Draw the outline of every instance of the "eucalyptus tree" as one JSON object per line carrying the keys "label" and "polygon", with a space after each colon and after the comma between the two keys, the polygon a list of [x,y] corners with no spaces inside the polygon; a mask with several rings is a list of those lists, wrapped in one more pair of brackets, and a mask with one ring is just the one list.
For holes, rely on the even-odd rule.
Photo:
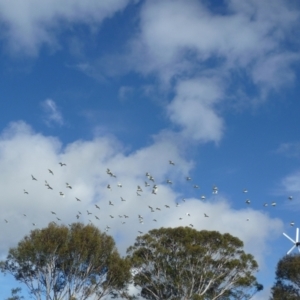
{"label": "eucalyptus tree", "polygon": [[278,262],[276,272],[276,281],[273,286],[271,290],[271,300],[295,300],[300,299],[300,254],[294,254],[292,255],[286,255]]}
{"label": "eucalyptus tree", "polygon": [[165,228],[151,230],[148,234],[137,237],[134,245],[128,248],[127,253],[132,264],[133,284],[139,289],[141,297],[152,300],[161,299],[179,300],[192,299],[196,300],[211,299],[250,299],[255,293],[263,288],[256,280],[254,274],[258,269],[258,265],[253,256],[243,251],[243,242],[227,233],[223,234],[215,231],[200,231],[187,227]]}
{"label": "eucalyptus tree", "polygon": [[25,298],[21,295],[20,296],[21,288],[17,287],[19,288],[13,288],[11,291],[11,297],[4,299],[7,300],[21,300]]}
{"label": "eucalyptus tree", "polygon": [[68,226],[63,225],[59,226],[51,222],[46,228],[33,230],[18,243],[17,247],[10,249],[6,260],[1,262],[0,266],[2,272],[12,274],[16,280],[25,284],[33,298],[39,300],[44,299],[48,300],[69,299],[83,300],[86,299],[101,299],[110,294],[114,295],[126,292],[126,287],[131,278],[130,265],[127,259],[121,258],[116,248],[113,238],[102,232],[93,225],[84,225],[81,223],[74,223]]}

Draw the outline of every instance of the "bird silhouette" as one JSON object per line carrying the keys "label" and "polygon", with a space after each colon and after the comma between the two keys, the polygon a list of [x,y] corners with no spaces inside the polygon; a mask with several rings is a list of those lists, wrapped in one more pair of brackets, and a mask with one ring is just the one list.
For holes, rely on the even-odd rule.
{"label": "bird silhouette", "polygon": [[116,177],[115,173],[114,175],[111,170],[107,168],[107,171],[106,171],[108,175],[110,175],[112,177]]}
{"label": "bird silhouette", "polygon": [[213,189],[212,193],[214,194],[218,194],[218,187],[214,185],[212,189]]}

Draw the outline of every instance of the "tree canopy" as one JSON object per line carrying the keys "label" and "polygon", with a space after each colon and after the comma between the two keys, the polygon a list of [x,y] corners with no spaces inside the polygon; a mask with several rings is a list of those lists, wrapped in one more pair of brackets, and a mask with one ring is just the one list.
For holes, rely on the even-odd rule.
{"label": "tree canopy", "polygon": [[274,300],[293,300],[300,299],[300,254],[294,254],[292,255],[286,255],[278,262],[276,272],[276,281],[271,291],[272,294],[271,299]]}
{"label": "tree canopy", "polygon": [[141,296],[147,299],[168,299],[172,300],[187,299],[250,299],[252,295],[263,288],[257,283],[254,273],[258,270],[258,266],[252,255],[246,253],[242,250],[243,242],[227,233],[221,234],[215,231],[200,231],[187,227],[167,228],[155,229],[142,236],[138,236],[134,245],[128,248],[127,252],[132,264],[133,280],[135,286],[140,289]]}
{"label": "tree canopy", "polygon": [[11,297],[4,299],[7,300],[20,300],[24,299],[24,297],[18,294],[21,292],[21,288],[13,288],[11,291]]}
{"label": "tree canopy", "polygon": [[17,247],[10,249],[6,260],[1,262],[0,267],[2,272],[11,274],[19,281],[25,284],[34,298],[39,299],[55,300],[60,299],[74,299],[78,300],[89,299],[100,299],[109,294],[115,294],[125,290],[131,275],[130,270],[130,265],[128,260],[121,258],[116,248],[113,238],[104,233],[100,232],[99,229],[92,225],[84,225],[81,223],[73,223],[68,227],[63,225],[59,226],[51,222],[46,228],[33,230],[19,242]]}

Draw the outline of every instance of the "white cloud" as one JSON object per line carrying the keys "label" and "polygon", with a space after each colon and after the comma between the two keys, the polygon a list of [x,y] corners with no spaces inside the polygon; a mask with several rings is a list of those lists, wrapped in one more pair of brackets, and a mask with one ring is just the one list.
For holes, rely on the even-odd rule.
{"label": "white cloud", "polygon": [[[282,198],[283,199],[285,199],[283,203],[283,207],[289,215],[291,210],[293,212],[298,212],[300,209],[299,210],[300,198],[300,172],[299,168],[295,168],[295,170],[284,176],[282,178],[277,186],[277,187],[273,192],[273,194]],[[294,221],[290,219],[288,222]]]}
{"label": "white cloud", "polygon": [[300,156],[300,142],[287,142],[289,143],[284,143],[280,144],[278,148],[276,149],[275,153],[286,155],[288,157],[295,157],[299,158]]}
{"label": "white cloud", "polygon": [[[184,137],[200,141],[220,141],[224,130],[224,123],[220,115],[216,110],[216,104],[221,99],[225,99],[227,90],[221,86],[228,86],[231,72],[242,70],[260,90],[258,101],[266,98],[270,89],[277,89],[294,81],[294,75],[291,65],[299,60],[299,53],[293,53],[284,48],[285,41],[292,41],[287,32],[293,31],[299,21],[299,11],[281,0],[259,2],[254,0],[243,3],[232,0],[224,4],[222,13],[213,12],[204,2],[192,0],[159,1],[153,0],[141,4],[139,29],[132,32],[138,32],[128,43],[127,54],[104,56],[92,62],[88,59],[84,59],[82,40],[73,39],[76,54],[82,61],[77,63],[77,68],[88,75],[101,81],[105,80],[104,72],[105,66],[108,75],[113,76],[119,72],[124,73],[132,69],[145,75],[153,74],[157,75],[164,90],[175,94],[173,101],[166,106],[167,114],[171,121],[180,128]],[[130,0],[116,0],[107,2],[91,1],[87,2],[75,1],[67,1],[62,4],[58,1],[41,1],[33,0],[19,3],[18,9],[7,0],[0,2],[0,18],[6,25],[6,37],[13,49],[18,49],[35,55],[42,44],[56,45],[59,33],[66,28],[65,24],[84,23],[97,28],[104,19],[125,8]],[[131,94],[131,88],[123,86],[118,92],[121,99]],[[184,88],[188,84],[192,86],[191,97]],[[239,86],[234,89],[240,91],[239,95],[243,94],[243,87]],[[195,81],[204,82],[201,88],[196,86]],[[240,98],[237,93],[229,96]],[[244,97],[236,102],[244,102]]]}
{"label": "white cloud", "polygon": [[63,125],[64,123],[63,117],[62,114],[57,107],[56,103],[51,99],[48,98],[41,103],[42,105],[42,107],[46,114],[45,119],[46,124],[49,126],[50,126],[53,124]]}
{"label": "white cloud", "polygon": [[173,123],[179,125],[182,129],[182,134],[186,137],[206,142],[211,140],[218,142],[222,136],[224,128],[223,121],[217,114],[214,109],[215,103],[219,101],[222,94],[221,84],[219,82],[212,79],[204,78],[197,78],[192,80],[181,81],[176,88],[176,96],[173,100],[167,107],[168,116]]}
{"label": "white cloud", "polygon": [[294,82],[295,74],[292,70],[292,64],[300,60],[300,53],[273,53],[259,59],[258,58],[253,67],[252,72],[253,82],[261,87],[261,98],[264,100],[267,96],[270,89],[277,91],[281,89],[284,86],[289,85]]}
{"label": "white cloud", "polygon": [[[187,0],[163,1],[152,0],[144,2],[141,6],[139,27],[136,33],[128,43],[127,51],[122,54],[110,54],[88,63],[89,68],[85,72],[90,76],[98,78],[102,76],[116,76],[133,70],[145,76],[159,78],[156,88],[162,91],[163,97],[167,95],[174,95],[172,101],[165,106],[167,115],[174,125],[178,126],[184,138],[205,142],[210,141],[221,141],[225,126],[218,107],[228,105],[228,100],[233,102],[229,105],[241,108],[259,104],[266,100],[271,90],[276,91],[294,82],[293,64],[299,61],[299,51],[291,51],[292,47],[286,47],[287,43],[296,44],[300,41],[288,34],[299,27],[300,11],[285,2],[280,0],[262,2],[254,0],[243,4],[238,1],[226,1],[219,12],[213,11],[202,1]],[[252,90],[252,96],[248,96],[249,86]],[[191,92],[184,86],[191,85]]]}
{"label": "white cloud", "polygon": [[292,67],[293,63],[299,61],[299,52],[292,53],[284,47],[286,41],[298,43],[294,36],[290,36],[288,32],[295,30],[299,25],[300,11],[285,2],[280,0],[272,1],[249,1],[243,4],[238,1],[227,1],[223,8],[222,14],[213,12],[201,2],[192,0],[188,1],[177,0],[173,1],[154,1],[146,1],[141,11],[140,26],[139,34],[131,41],[129,55],[122,65],[129,63],[135,70],[144,74],[157,74],[163,82],[168,83],[173,79],[180,80],[182,76],[193,76],[209,69],[217,70],[222,76],[229,75],[228,71],[244,69],[258,87],[264,87],[262,98],[265,96],[265,91],[277,87],[293,80],[294,74]]}
{"label": "white cloud", "polygon": [[[88,222],[90,220],[103,231],[107,225],[112,228],[107,232],[115,237],[119,249],[124,254],[127,247],[134,242],[139,230],[143,232],[162,226],[188,226],[192,223],[196,229],[216,230],[233,234],[244,241],[246,251],[253,253],[262,265],[264,257],[264,249],[268,249],[271,236],[275,238],[282,232],[282,222],[260,212],[249,209],[234,210],[221,195],[208,196],[204,203],[198,199],[190,198],[184,202],[180,200],[183,196],[176,189],[176,184],[186,183],[185,176],[189,174],[193,165],[185,160],[172,140],[163,139],[156,137],[153,144],[132,153],[127,154],[119,143],[109,138],[99,137],[89,141],[79,140],[63,148],[58,139],[35,133],[25,122],[13,123],[0,136],[0,162],[2,170],[0,177],[1,205],[5,210],[0,210],[0,231],[5,234],[0,235],[0,252],[3,254],[33,228],[46,226],[50,221],[59,222],[56,217],[66,224],[77,221],[76,216],[81,211],[79,221]],[[154,184],[145,177],[145,172],[149,172],[154,176],[158,189],[157,195],[151,194],[152,186],[145,187],[144,180]],[[109,176],[106,172],[107,167],[116,174],[116,178]],[[137,185],[142,187],[141,197],[136,194]],[[167,177],[173,180],[173,186],[166,184]],[[138,214],[143,216],[144,224],[139,223]],[[49,190],[45,185],[46,180],[54,190]],[[60,167],[59,162],[67,163],[67,167]],[[175,161],[175,166],[168,163],[170,159]],[[66,188],[66,181],[71,185],[72,189]],[[60,197],[59,192],[64,192],[65,198]],[[37,181],[31,180],[31,174],[36,177]],[[208,214],[210,218],[204,218],[204,212]],[[175,202],[180,201],[180,206],[176,207]],[[153,207],[155,212],[151,212],[149,205]],[[56,216],[51,214],[51,210],[56,212]],[[119,181],[123,187],[116,186]],[[52,170],[54,175],[50,174],[48,169]],[[106,187],[111,184],[111,191]],[[110,200],[115,206],[109,205]],[[87,214],[88,209],[93,215]],[[82,201],[76,201],[75,196]],[[126,201],[120,201],[122,196]],[[24,194],[23,189],[29,192]],[[95,203],[100,209],[95,208]],[[192,216],[187,216],[188,211]],[[129,218],[123,216],[128,214]]]}
{"label": "white cloud", "polygon": [[291,196],[293,196],[293,200],[289,202],[291,206],[292,205],[294,209],[298,209],[300,200],[300,171],[298,170],[286,176],[282,179],[281,185],[281,189],[278,194],[285,195],[286,197]]}
{"label": "white cloud", "polygon": [[[279,42],[284,38],[284,31],[281,27],[288,28],[294,25],[300,13],[291,9],[281,1],[267,1],[268,5],[261,5],[256,1],[251,2],[251,12],[246,6],[239,5],[234,1],[230,1],[228,6],[233,11],[220,15],[211,13],[201,2],[192,0],[186,1],[177,0],[175,1],[148,1],[143,7],[141,15],[141,32],[132,45],[138,47],[137,51],[143,50],[143,61],[138,61],[137,67],[144,68],[145,71],[153,71],[164,72],[165,68],[184,59],[188,59],[186,51],[190,52],[200,62],[216,55],[232,62],[237,62],[244,67],[254,59],[263,57],[280,46]],[[282,11],[284,17],[277,19],[278,10]],[[269,9],[269,4],[275,9]],[[274,31],[278,32],[275,36]]]}
{"label": "white cloud", "polygon": [[3,25],[2,30],[2,38],[8,41],[10,50],[17,53],[31,55],[36,55],[43,43],[51,47],[59,47],[57,37],[62,30],[62,28],[67,29],[75,23],[79,23],[86,24],[90,26],[98,25],[106,18],[111,17],[114,13],[123,9],[128,4],[129,0],[118,0],[102,1],[92,0],[88,1],[72,0],[67,0],[62,2],[58,0],[49,0],[41,1],[37,0],[21,1],[17,1],[13,2],[8,0],[0,0],[0,20]]}

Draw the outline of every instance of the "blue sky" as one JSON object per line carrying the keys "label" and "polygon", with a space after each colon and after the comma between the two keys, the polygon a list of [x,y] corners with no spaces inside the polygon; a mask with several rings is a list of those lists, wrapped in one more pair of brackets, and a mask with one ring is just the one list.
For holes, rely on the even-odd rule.
{"label": "blue sky", "polygon": [[[15,2],[0,0],[0,158],[1,174],[0,249],[1,257],[32,229],[42,227],[57,219],[50,212],[55,211],[63,223],[75,222],[78,211],[82,212],[80,220],[86,223],[90,220],[102,230],[110,226],[109,233],[115,237],[120,251],[124,254],[127,247],[132,244],[139,230],[146,232],[152,228],[193,224],[194,228],[228,232],[244,240],[246,251],[254,255],[261,267],[257,277],[266,287],[255,299],[267,299],[270,287],[274,281],[276,263],[293,244],[281,234],[285,232],[294,238],[299,217],[300,197],[300,102],[300,54],[298,29],[300,24],[300,7],[298,1],[265,0],[189,1],[136,1],[122,0],[100,1],[44,1],[32,0]],[[2,298],[7,297],[11,287],[18,285],[12,278],[0,276]],[[157,196],[151,193],[151,187],[144,187],[145,172],[150,172],[158,186]],[[144,188],[141,196],[136,195],[137,184]],[[149,210],[148,205],[162,209],[154,214]],[[123,225],[119,215],[131,215]],[[47,189],[44,184],[45,179],[53,186],[53,191]],[[111,177],[105,172],[108,167],[117,177]],[[214,184],[218,187],[218,195],[211,194]],[[144,224],[139,224],[138,213],[143,216]],[[66,167],[59,167],[59,161],[66,162]],[[66,181],[72,185],[72,190],[66,188]],[[31,173],[37,178],[37,182],[31,180]],[[59,194],[60,190],[66,195],[63,199]],[[172,185],[166,183],[167,178],[173,181]],[[86,210],[92,211],[92,217],[87,215]],[[95,203],[101,207],[100,211],[95,208]],[[109,201],[114,202],[114,207],[108,205]],[[196,183],[200,189],[192,188]],[[186,182],[186,176],[193,179]],[[121,202],[121,195],[127,201]],[[203,202],[201,195],[207,196]]]}

